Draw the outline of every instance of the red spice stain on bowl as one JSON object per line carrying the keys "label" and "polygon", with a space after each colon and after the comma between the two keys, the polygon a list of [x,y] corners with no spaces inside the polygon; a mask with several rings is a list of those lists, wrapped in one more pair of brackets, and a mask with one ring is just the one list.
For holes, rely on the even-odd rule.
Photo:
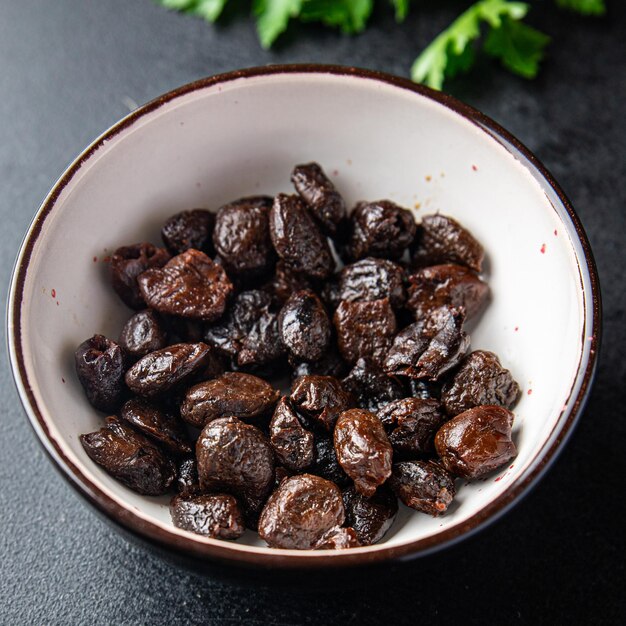
{"label": "red spice stain on bowl", "polygon": [[533,390],[532,389],[528,389],[527,394],[528,395],[532,395]]}
{"label": "red spice stain on bowl", "polygon": [[52,298],[56,298],[56,290],[53,288],[51,291],[51,296]]}
{"label": "red spice stain on bowl", "polygon": [[498,482],[505,478],[509,475],[509,470],[513,468],[513,465],[512,465],[508,468],[509,469],[502,474],[502,475],[495,478],[495,482]]}
{"label": "red spice stain on bowl", "polygon": [[93,256],[93,259],[92,259],[94,263],[97,263],[98,259],[98,257],[97,256]]}
{"label": "red spice stain on bowl", "polygon": [[518,332],[519,331],[519,327],[517,325],[514,329],[514,332]]}
{"label": "red spice stain on bowl", "polygon": [[557,236],[558,234],[558,232],[556,228],[554,231],[554,236]]}
{"label": "red spice stain on bowl", "polygon": [[332,175],[336,177],[339,175],[339,171],[336,169],[335,168],[332,172]]}
{"label": "red spice stain on bowl", "polygon": [[543,254],[545,254],[546,250],[546,245],[547,244],[543,243],[540,249],[540,252]]}
{"label": "red spice stain on bowl", "polygon": [[66,382],[64,378],[62,376],[61,380],[64,385]]}
{"label": "red spice stain on bowl", "polygon": [[477,171],[478,169],[478,167],[477,166],[473,164],[471,167],[473,171]]}

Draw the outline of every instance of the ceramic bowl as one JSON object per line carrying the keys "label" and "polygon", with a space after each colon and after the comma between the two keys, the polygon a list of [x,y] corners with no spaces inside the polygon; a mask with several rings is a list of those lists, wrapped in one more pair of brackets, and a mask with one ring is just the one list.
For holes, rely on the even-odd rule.
{"label": "ceramic bowl", "polygon": [[[344,67],[288,66],[251,69],[201,80],[160,97],[117,123],[83,152],[56,183],[36,215],[19,254],[10,291],[8,330],[10,357],[19,394],[35,432],[62,473],[92,505],[124,529],[176,553],[207,561],[215,560],[271,567],[322,567],[359,564],[421,555],[466,537],[503,513],[543,474],[565,442],[581,412],[592,379],[600,330],[598,282],[588,242],[576,214],[553,178],[526,148],[489,118],[450,97],[391,76]],[[298,551],[269,549],[251,532],[234,543],[205,538],[175,528],[170,521],[167,498],[143,497],[123,487],[87,458],[78,435],[101,428],[103,418],[88,405],[73,369],[73,351],[80,342],[98,331],[115,338],[129,313],[108,287],[106,256],[119,245],[144,240],[159,241],[160,224],[174,212],[194,207],[216,208],[227,201],[247,195],[291,190],[289,175],[294,164],[313,160],[322,164],[349,205],[361,199],[388,198],[415,211],[416,217],[438,211],[456,218],[484,244],[488,259],[486,276],[491,288],[491,304],[471,330],[472,348],[494,350],[524,389],[515,413],[514,437],[520,453],[510,465],[485,479],[462,487],[453,508],[442,518],[433,518],[403,507],[391,531],[379,545],[341,551]]]}

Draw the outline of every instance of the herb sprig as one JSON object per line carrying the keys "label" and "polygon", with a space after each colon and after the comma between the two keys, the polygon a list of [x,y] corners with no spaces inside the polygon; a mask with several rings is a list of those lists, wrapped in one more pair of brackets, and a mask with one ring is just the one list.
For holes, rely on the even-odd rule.
{"label": "herb sprig", "polygon": [[[427,46],[415,60],[411,68],[411,79],[440,90],[446,79],[467,71],[473,66],[477,54],[483,53],[496,59],[508,70],[525,78],[535,78],[551,38],[524,22],[530,8],[529,3],[512,0],[477,0],[462,13]],[[290,21],[317,22],[338,29],[347,34],[357,34],[365,29],[373,9],[374,0],[252,0],[251,8],[256,20],[257,32],[262,47],[268,50],[289,26]],[[166,8],[199,16],[210,22],[217,21],[229,0],[154,0]],[[606,13],[605,0],[553,0],[559,8],[588,16],[600,16]],[[410,11],[411,0],[386,0],[393,8],[397,22],[403,22]]]}

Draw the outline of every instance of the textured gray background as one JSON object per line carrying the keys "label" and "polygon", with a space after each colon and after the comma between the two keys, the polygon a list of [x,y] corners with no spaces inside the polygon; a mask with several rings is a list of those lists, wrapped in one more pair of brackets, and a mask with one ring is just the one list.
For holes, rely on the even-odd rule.
{"label": "textured gray background", "polygon": [[[580,623],[624,623],[624,520],[618,505],[623,505],[626,431],[622,405],[624,382],[624,257],[626,201],[626,3],[612,0],[610,17],[596,22],[558,13],[549,2],[539,2],[534,17],[556,39],[539,80],[527,82],[487,66],[449,86],[451,91],[499,121],[536,152],[565,188],[585,225],[597,259],[603,288],[605,337],[597,381],[585,415],[562,457],[536,490],[503,519],[479,535],[443,553],[382,573],[347,573],[352,588],[313,591],[305,577],[299,579],[297,592],[242,586],[219,577],[203,578],[178,569],[126,541],[85,507],[50,466],[22,414],[5,359],[1,365],[0,506],[0,622],[8,624],[307,623],[375,624],[387,619],[402,623],[565,623],[576,617]],[[71,159],[90,141],[134,106],[195,78],[240,67],[279,62],[338,62],[406,75],[413,55],[454,16],[455,8],[437,9],[437,2],[422,1],[407,24],[397,29],[389,10],[378,10],[370,32],[354,39],[313,27],[299,29],[271,53],[260,50],[250,20],[227,18],[217,29],[194,19],[168,13],[146,0],[0,0],[0,180],[2,296],[4,300],[17,247],[40,201]]]}

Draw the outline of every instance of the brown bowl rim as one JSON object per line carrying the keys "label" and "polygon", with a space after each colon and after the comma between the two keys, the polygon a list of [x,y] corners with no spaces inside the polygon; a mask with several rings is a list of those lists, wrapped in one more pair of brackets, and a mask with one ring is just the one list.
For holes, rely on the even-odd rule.
{"label": "brown bowl rim", "polygon": [[[30,422],[46,451],[62,474],[82,496],[108,518],[140,539],[195,558],[240,565],[273,568],[313,568],[354,566],[422,556],[451,545],[473,534],[501,516],[535,484],[555,459],[579,418],[590,390],[596,368],[601,336],[601,300],[598,274],[589,242],[580,220],[562,189],[539,159],[515,137],[492,119],[470,106],[449,95],[386,73],[341,65],[292,64],[247,68],[207,77],[179,87],[140,107],[112,126],[81,153],[56,182],[36,214],[20,248],[12,276],[7,314],[7,338],[14,381]],[[227,542],[203,543],[172,533],[134,514],[132,510],[121,506],[102,491],[70,461],[50,434],[37,403],[26,372],[22,349],[20,316],[24,285],[31,254],[48,216],[53,209],[60,194],[94,152],[106,142],[134,124],[139,119],[178,97],[211,86],[239,79],[281,74],[324,74],[355,77],[380,82],[413,92],[436,102],[457,113],[497,140],[510,151],[510,145],[533,166],[550,189],[557,195],[571,220],[582,248],[590,282],[593,314],[590,327],[585,306],[585,327],[593,330],[584,374],[576,397],[569,396],[566,406],[571,409],[557,436],[547,450],[542,449],[535,458],[541,457],[540,461],[517,479],[498,497],[466,521],[431,536],[398,546],[381,547],[375,551],[342,551],[317,553],[285,554],[278,550],[272,553],[262,553],[233,550]],[[583,349],[577,372],[581,371],[586,356]]]}

